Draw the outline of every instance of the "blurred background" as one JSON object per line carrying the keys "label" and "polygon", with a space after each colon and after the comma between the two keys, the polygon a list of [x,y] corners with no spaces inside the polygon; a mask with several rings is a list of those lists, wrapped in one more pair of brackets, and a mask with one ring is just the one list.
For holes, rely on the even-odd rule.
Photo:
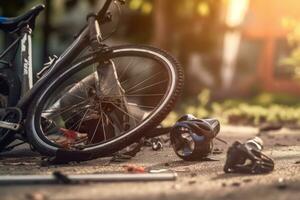
{"label": "blurred background", "polygon": [[[107,36],[118,25],[118,31],[105,42],[112,45],[129,43],[148,44],[160,47],[169,51],[181,62],[186,74],[186,84],[184,94],[178,106],[165,121],[164,125],[172,125],[180,115],[187,113],[193,114],[197,117],[218,117],[223,123],[243,125],[261,125],[265,123],[276,123],[298,129],[300,122],[300,0],[144,0],[127,0],[127,4],[122,10],[122,17],[119,16],[116,8],[112,5],[113,21],[110,25],[106,25],[102,28]],[[91,12],[100,10],[103,0],[0,0],[0,16],[12,17],[21,14],[35,5],[41,3],[46,4],[47,9],[38,19],[37,27],[34,33],[34,71],[39,71],[51,55],[60,55],[67,46],[71,43],[75,36],[86,23],[86,15]],[[12,38],[0,32],[0,46],[2,50],[11,42]]]}

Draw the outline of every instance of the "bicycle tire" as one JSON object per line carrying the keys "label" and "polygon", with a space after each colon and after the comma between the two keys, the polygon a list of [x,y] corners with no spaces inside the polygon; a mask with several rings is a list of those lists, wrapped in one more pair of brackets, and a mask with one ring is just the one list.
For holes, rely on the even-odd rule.
{"label": "bicycle tire", "polygon": [[[132,55],[137,54],[149,57],[154,60],[158,60],[169,70],[170,80],[170,85],[168,85],[168,92],[159,106],[152,115],[146,119],[143,123],[127,133],[116,138],[111,141],[105,142],[91,148],[86,148],[81,151],[90,153],[99,157],[110,155],[137,141],[139,138],[143,137],[144,133],[147,132],[158,125],[169,113],[174,107],[176,102],[181,94],[183,87],[184,77],[182,69],[179,64],[174,58],[164,51],[153,47],[133,45],[126,45],[124,46],[112,47],[110,52],[106,59],[108,60],[121,55]],[[85,60],[73,65],[65,71],[60,72],[49,81],[50,85],[44,85],[40,90],[40,92],[33,101],[29,108],[29,112],[27,116],[26,127],[27,137],[31,145],[33,145],[41,154],[49,156],[54,156],[57,150],[62,147],[54,145],[45,138],[39,120],[41,117],[36,113],[41,113],[43,101],[49,96],[48,91],[60,83],[74,70],[87,66],[89,62],[96,58],[99,59],[95,53]]]}

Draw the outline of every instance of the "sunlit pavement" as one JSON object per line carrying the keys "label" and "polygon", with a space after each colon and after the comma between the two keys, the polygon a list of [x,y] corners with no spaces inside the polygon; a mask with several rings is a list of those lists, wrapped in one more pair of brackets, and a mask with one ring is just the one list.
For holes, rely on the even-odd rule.
{"label": "sunlit pavement", "polygon": [[[105,183],[72,186],[60,185],[49,186],[44,185],[10,186],[0,186],[0,200],[13,199],[59,199],[63,200],[74,199],[109,199],[113,200],[120,199],[185,199],[267,199],[292,199],[299,200],[300,194],[300,130],[292,131],[283,128],[283,130],[274,132],[264,133],[261,136],[265,143],[265,153],[275,159],[275,169],[272,173],[265,175],[247,175],[233,174],[229,175],[223,173],[223,168],[226,152],[226,145],[216,142],[215,148],[224,150],[222,154],[210,156],[215,161],[195,162],[185,162],[177,158],[170,147],[166,147],[161,151],[154,151],[150,148],[145,148],[134,158],[126,163],[109,163],[109,159],[100,159],[79,164],[72,165],[44,167],[40,167],[40,158],[1,158],[0,163],[0,175],[39,174],[50,174],[54,171],[60,171],[67,174],[84,174],[125,172],[123,165],[130,164],[147,167],[153,169],[169,169],[178,173],[178,181],[170,182],[126,183],[119,183],[109,184]],[[257,129],[244,127],[232,127],[228,126],[223,128],[220,137],[232,143],[235,140],[244,141],[252,137],[257,135]],[[30,157],[29,151],[19,150],[13,154],[15,156],[21,153]]]}

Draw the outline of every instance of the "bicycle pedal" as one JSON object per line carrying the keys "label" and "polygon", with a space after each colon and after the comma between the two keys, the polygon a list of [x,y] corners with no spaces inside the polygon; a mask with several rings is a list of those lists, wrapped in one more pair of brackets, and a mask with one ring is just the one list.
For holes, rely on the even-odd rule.
{"label": "bicycle pedal", "polygon": [[[7,108],[0,111],[4,113],[0,114],[2,115],[0,119],[0,128],[8,130],[16,131],[20,130],[21,126],[22,115],[22,111],[18,108]],[[0,132],[2,131],[4,130],[0,130]]]}
{"label": "bicycle pedal", "polygon": [[3,121],[0,121],[0,128],[9,129],[7,130],[17,131],[19,130],[21,126],[20,124]]}

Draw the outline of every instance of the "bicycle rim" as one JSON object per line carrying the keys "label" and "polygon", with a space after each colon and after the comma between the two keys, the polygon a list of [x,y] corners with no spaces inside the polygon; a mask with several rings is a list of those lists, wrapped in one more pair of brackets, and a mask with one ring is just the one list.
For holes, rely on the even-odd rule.
{"label": "bicycle rim", "polygon": [[45,90],[38,101],[38,108],[35,114],[35,120],[39,125],[39,137],[51,147],[60,147],[78,150],[91,150],[96,149],[102,146],[107,146],[121,139],[125,139],[151,121],[167,104],[172,97],[172,93],[176,90],[176,70],[171,62],[165,57],[155,51],[127,48],[117,50],[105,61],[92,60],[82,65],[78,65],[71,68],[51,83],[49,87]]}

